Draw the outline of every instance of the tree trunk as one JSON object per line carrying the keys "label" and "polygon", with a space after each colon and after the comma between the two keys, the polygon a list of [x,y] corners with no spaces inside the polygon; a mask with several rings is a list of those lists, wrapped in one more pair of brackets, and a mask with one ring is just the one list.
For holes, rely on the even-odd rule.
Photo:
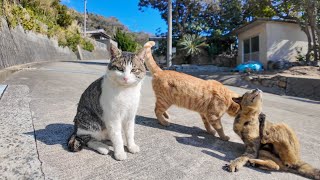
{"label": "tree trunk", "polygon": [[306,13],[307,11],[308,24],[310,25],[312,37],[313,44],[314,60],[314,61],[318,61],[319,59],[319,53],[317,45],[318,41],[317,40],[315,29],[317,25],[316,21],[316,9],[315,4],[313,0],[308,0],[307,3],[307,8]]}
{"label": "tree trunk", "polygon": [[312,49],[312,47],[311,40],[312,42],[311,38],[310,31],[308,27],[309,26],[306,26],[301,29],[306,33],[308,41],[308,49],[306,55],[306,62],[309,63],[310,61],[310,56]]}

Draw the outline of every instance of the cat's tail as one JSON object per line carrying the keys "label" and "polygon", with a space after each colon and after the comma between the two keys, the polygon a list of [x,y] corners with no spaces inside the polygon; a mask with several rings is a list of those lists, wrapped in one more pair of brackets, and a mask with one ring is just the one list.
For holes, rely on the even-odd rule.
{"label": "cat's tail", "polygon": [[84,145],[83,144],[81,141],[81,139],[77,137],[75,133],[73,133],[68,140],[68,149],[72,152],[77,152],[82,150]]}
{"label": "cat's tail", "polygon": [[156,63],[152,55],[151,48],[152,47],[156,44],[155,43],[154,41],[147,41],[149,42],[145,43],[144,47],[146,51],[146,60],[145,62],[147,67],[151,73],[153,75],[158,72],[163,70],[156,64]]}
{"label": "cat's tail", "polygon": [[308,178],[313,179],[320,180],[320,169],[317,169],[313,167],[309,164],[305,162],[301,162],[296,166],[298,167],[288,168],[288,170],[289,172],[297,174]]}

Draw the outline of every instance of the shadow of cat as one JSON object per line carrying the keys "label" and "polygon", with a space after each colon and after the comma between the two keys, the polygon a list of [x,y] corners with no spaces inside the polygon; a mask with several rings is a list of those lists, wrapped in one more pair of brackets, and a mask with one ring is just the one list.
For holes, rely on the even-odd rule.
{"label": "shadow of cat", "polygon": [[53,124],[50,124],[45,127],[45,129],[40,129],[30,132],[25,133],[23,134],[34,136],[36,137],[36,140],[40,141],[47,145],[53,145],[60,144],[65,150],[69,150],[67,148],[67,141],[73,132],[74,128],[74,125],[72,124],[68,124],[57,123]]}
{"label": "shadow of cat", "polygon": [[[188,146],[192,146],[202,148],[201,152],[212,157],[222,160],[226,162],[233,160],[242,155],[245,150],[244,144],[235,142],[228,141],[224,141],[214,136],[209,134],[204,130],[198,127],[190,127],[178,124],[172,123],[169,127],[165,127],[158,123],[158,120],[153,118],[136,115],[136,124],[139,125],[175,132],[188,135],[189,136],[183,137],[179,137],[175,136],[177,142]],[[271,172],[249,166],[249,168],[264,173],[269,173]]]}

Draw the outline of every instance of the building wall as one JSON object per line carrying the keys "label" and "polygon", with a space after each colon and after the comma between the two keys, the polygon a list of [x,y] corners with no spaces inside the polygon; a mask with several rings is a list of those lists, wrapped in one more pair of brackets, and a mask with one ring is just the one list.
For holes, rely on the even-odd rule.
{"label": "building wall", "polygon": [[243,62],[243,40],[253,37],[257,36],[258,34],[259,38],[259,59],[266,67],[267,61],[267,51],[266,53],[267,47],[267,40],[266,25],[267,24],[263,23],[248,30],[239,34],[238,36],[239,44],[238,51],[237,64],[239,64]]}
{"label": "building wall", "polygon": [[296,61],[297,59],[297,52],[296,48],[302,48],[302,52],[304,56],[305,55],[307,51],[307,45],[308,43],[306,34],[302,31],[298,24],[278,22],[269,22],[266,24],[267,34],[267,60],[278,61],[276,60],[281,60]]}

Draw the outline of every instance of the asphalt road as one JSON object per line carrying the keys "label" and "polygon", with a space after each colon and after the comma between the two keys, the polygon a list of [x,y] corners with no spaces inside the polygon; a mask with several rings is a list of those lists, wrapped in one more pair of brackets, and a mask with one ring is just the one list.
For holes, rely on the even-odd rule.
{"label": "asphalt road", "polygon": [[[239,156],[244,150],[244,146],[240,139],[232,130],[233,118],[226,115],[223,118],[223,125],[225,129],[225,133],[231,137],[229,142],[225,142],[206,133],[199,115],[190,111],[173,107],[169,109],[172,125],[168,127],[162,127],[155,118],[154,111],[154,104],[155,100],[151,85],[151,77],[146,77],[142,90],[141,103],[136,120],[136,142],[142,151],[138,154],[128,154],[128,159],[120,162],[115,160],[112,155],[101,155],[88,149],[75,153],[67,152],[66,147],[66,142],[73,129],[73,119],[80,96],[88,85],[103,74],[106,68],[103,62],[92,61],[90,62],[60,62],[38,65],[32,68],[23,70],[12,75],[3,83],[8,85],[0,101],[0,179],[138,179],[267,179],[304,179],[299,176],[287,173],[263,171],[258,169],[245,167],[238,172],[234,173],[227,172],[222,169],[224,165]],[[264,105],[263,110],[266,114],[268,119],[274,122],[284,122],[288,124],[296,131],[301,143],[301,155],[303,159],[316,167],[320,168],[320,102],[299,98],[263,93]],[[239,93],[244,93],[247,89],[229,87]]]}

